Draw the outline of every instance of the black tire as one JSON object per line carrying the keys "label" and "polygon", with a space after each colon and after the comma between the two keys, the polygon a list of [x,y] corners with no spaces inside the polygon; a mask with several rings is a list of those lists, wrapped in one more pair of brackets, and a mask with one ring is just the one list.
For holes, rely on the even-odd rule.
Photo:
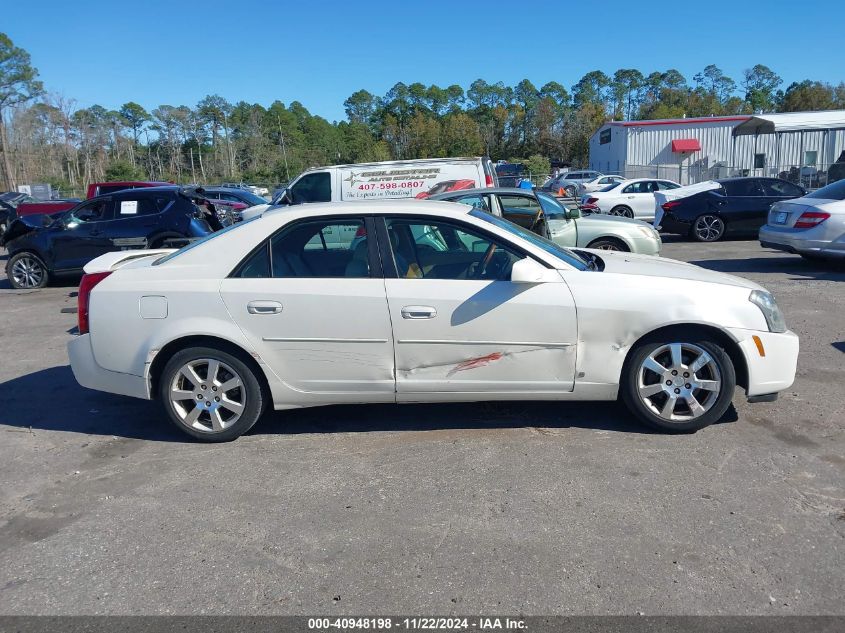
{"label": "black tire", "polygon": [[715,214],[702,214],[694,221],[690,230],[690,236],[693,240],[701,242],[714,242],[719,240],[724,236],[726,228],[726,224],[723,218]]}
{"label": "black tire", "polygon": [[600,238],[595,240],[587,245],[587,248],[616,251],[625,252],[630,252],[630,250],[624,242],[616,238],[609,237],[607,238]]}
{"label": "black tire", "polygon": [[575,197],[577,192],[576,188],[570,185],[564,188],[564,190],[567,196],[573,198]]}
{"label": "black tire", "polygon": [[[625,363],[620,380],[620,397],[630,411],[641,421],[650,426],[667,432],[686,433],[697,431],[721,419],[730,405],[736,385],[736,373],[730,357],[720,345],[703,336],[687,336],[680,334],[656,337],[639,342],[631,351]],[[719,383],[718,394],[705,389],[686,390],[680,382],[664,388],[664,379],[675,380],[670,370],[657,381],[644,384],[643,388],[658,387],[661,391],[652,395],[648,407],[640,393],[640,375],[643,364],[654,353],[671,344],[683,345],[682,356],[685,360],[691,358],[695,348],[705,351],[715,365],[716,370],[709,364],[701,369],[703,377],[694,372],[692,379],[678,374],[677,381],[700,380]],[[677,420],[666,419],[654,409],[665,406],[671,393],[675,393],[676,403],[672,405],[672,415],[676,412],[680,414]],[[688,391],[696,402],[703,401],[706,406],[704,413],[692,418],[692,410],[685,397]],[[649,369],[642,369],[643,377],[649,376],[651,380],[658,374]],[[690,417],[684,418],[685,408]]]}
{"label": "black tire", "polygon": [[[260,419],[267,401],[260,382],[253,369],[240,358],[230,353],[211,347],[191,347],[178,352],[170,358],[160,376],[158,393],[160,401],[171,421],[180,430],[194,438],[206,442],[225,442],[233,440],[245,433]],[[217,380],[208,381],[208,375],[203,376],[201,371],[196,372],[199,378],[204,378],[193,392],[202,394],[204,399],[194,402],[193,397],[184,399],[177,403],[171,399],[170,393],[175,381],[181,381],[176,385],[186,391],[190,380],[180,373],[182,368],[191,363],[197,363],[200,369],[206,360],[220,362],[222,380],[229,381],[232,373],[240,379],[242,385],[225,391],[243,403],[240,417],[232,421],[231,425],[219,430],[212,429],[211,412],[201,405],[208,398],[205,405],[221,411],[218,418],[234,412],[227,409],[225,404],[215,405],[214,400],[226,399],[223,393],[217,390]],[[190,399],[195,408],[201,410],[195,424],[202,428],[189,424],[182,418],[194,411],[185,405]],[[198,387],[208,387],[204,391]]]}
{"label": "black tire", "polygon": [[633,219],[634,215],[633,210],[627,206],[623,205],[618,205],[620,206],[613,207],[610,212],[610,215],[613,215]]}
{"label": "black tire", "polygon": [[47,267],[42,259],[34,253],[27,251],[14,254],[8,261],[6,267],[7,278],[14,289],[36,289],[45,287],[49,283],[50,275]]}

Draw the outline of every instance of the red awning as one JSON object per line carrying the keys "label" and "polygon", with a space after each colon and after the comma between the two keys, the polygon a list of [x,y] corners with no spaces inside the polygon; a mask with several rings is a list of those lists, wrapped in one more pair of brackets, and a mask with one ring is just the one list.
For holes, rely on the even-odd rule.
{"label": "red awning", "polygon": [[699,141],[696,139],[676,139],[671,142],[672,152],[674,153],[693,152],[700,151],[701,147]]}

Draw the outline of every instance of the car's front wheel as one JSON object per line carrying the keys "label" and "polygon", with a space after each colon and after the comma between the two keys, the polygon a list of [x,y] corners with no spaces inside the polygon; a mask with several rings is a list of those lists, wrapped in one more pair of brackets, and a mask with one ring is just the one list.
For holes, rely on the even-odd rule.
{"label": "car's front wheel", "polygon": [[208,442],[220,442],[233,440],[248,431],[259,419],[266,404],[260,382],[252,369],[239,358],[225,351],[208,347],[192,347],[178,352],[167,362],[159,381],[159,393],[161,401],[171,420],[179,429],[197,439]]}
{"label": "car's front wheel", "polygon": [[630,250],[626,244],[620,240],[615,238],[599,238],[588,244],[587,248],[591,248],[603,250],[629,252]]}
{"label": "car's front wheel", "polygon": [[689,432],[701,429],[719,420],[730,405],[736,385],[735,369],[727,352],[713,341],[695,338],[686,340],[682,337],[668,337],[642,342],[633,349],[626,362],[621,379],[620,394],[624,404],[641,420],[652,427],[671,432]]}
{"label": "car's front wheel", "polygon": [[724,235],[725,229],[725,222],[719,216],[711,214],[706,214],[698,217],[693,224],[691,231],[691,237],[696,240],[702,242],[714,242],[719,240]]}
{"label": "car's front wheel", "polygon": [[615,207],[611,209],[610,214],[611,215],[633,219],[634,217],[634,213],[632,209],[624,205],[620,205]]}
{"label": "car's front wheel", "polygon": [[31,289],[42,288],[46,286],[49,280],[49,272],[45,264],[42,259],[33,253],[29,252],[22,252],[12,256],[7,264],[7,275],[12,286],[17,289]]}

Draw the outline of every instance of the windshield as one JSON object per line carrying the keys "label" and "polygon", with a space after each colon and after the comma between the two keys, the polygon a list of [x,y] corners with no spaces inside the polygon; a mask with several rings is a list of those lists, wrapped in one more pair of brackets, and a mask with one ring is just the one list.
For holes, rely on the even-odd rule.
{"label": "windshield", "polygon": [[540,248],[549,254],[565,262],[578,270],[586,270],[590,267],[587,262],[574,252],[509,221],[484,212],[474,208],[470,213],[471,216],[492,224],[507,231]]}
{"label": "windshield", "polygon": [[845,179],[830,184],[806,195],[807,198],[813,198],[835,200],[845,200]]}
{"label": "windshield", "polygon": [[176,251],[156,260],[153,264],[155,266],[166,263],[186,252],[219,236],[243,226],[262,217],[256,215],[255,217],[230,225],[218,231],[209,234],[201,238],[191,242],[187,245]]}
{"label": "windshield", "polygon": [[537,191],[536,195],[545,215],[549,219],[568,219],[566,209],[553,197],[547,194]]}

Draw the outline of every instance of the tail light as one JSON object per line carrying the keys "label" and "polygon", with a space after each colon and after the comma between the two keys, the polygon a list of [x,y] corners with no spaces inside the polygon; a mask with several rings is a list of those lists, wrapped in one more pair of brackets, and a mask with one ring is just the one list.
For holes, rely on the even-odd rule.
{"label": "tail light", "polygon": [[485,174],[485,181],[486,187],[493,187],[494,183],[492,175],[489,174]]}
{"label": "tail light", "polygon": [[807,211],[802,214],[795,223],[794,228],[801,229],[813,228],[823,222],[830,217],[830,214],[823,212]]}
{"label": "tail light", "polygon": [[89,302],[90,294],[96,285],[111,274],[111,271],[92,273],[83,275],[78,292],[78,329],[80,334],[85,334],[89,332]]}
{"label": "tail light", "polygon": [[669,201],[661,205],[661,208],[665,211],[669,211],[680,204],[680,201]]}
{"label": "tail light", "polygon": [[589,197],[584,203],[584,204],[589,205],[594,205],[597,201],[598,203],[598,198],[593,197]]}

